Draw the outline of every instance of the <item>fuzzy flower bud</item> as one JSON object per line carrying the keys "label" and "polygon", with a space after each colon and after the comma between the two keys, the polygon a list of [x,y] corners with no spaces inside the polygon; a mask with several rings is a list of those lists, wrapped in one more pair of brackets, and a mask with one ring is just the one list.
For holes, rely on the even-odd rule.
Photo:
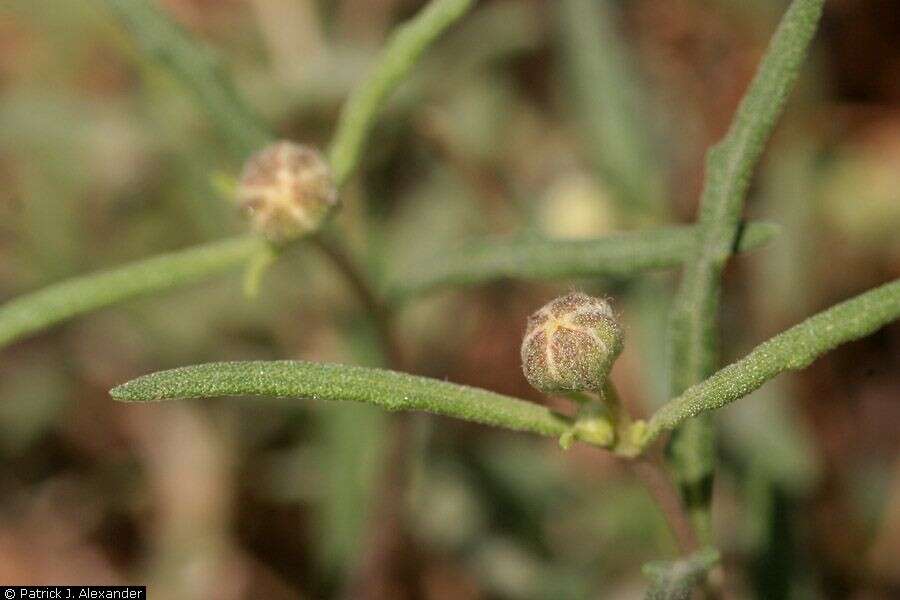
{"label": "fuzzy flower bud", "polygon": [[237,196],[242,209],[250,219],[254,230],[275,242],[286,242],[317,230],[328,215],[338,203],[337,191],[327,162],[317,150],[309,146],[286,141],[280,141],[269,146],[249,158],[245,165],[239,181]]}
{"label": "fuzzy flower bud", "polygon": [[521,351],[524,374],[532,386],[544,392],[587,391],[601,390],[614,362],[623,348],[623,334],[608,301],[579,293],[571,293],[550,302],[529,317]]}

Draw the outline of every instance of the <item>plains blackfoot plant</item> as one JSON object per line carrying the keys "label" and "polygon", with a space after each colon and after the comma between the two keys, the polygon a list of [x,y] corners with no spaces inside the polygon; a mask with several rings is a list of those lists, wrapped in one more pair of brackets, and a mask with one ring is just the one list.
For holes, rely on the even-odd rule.
{"label": "plains blackfoot plant", "polygon": [[[672,399],[644,420],[633,419],[621,405],[608,375],[624,341],[611,301],[576,293],[554,300],[531,316],[522,348],[524,374],[537,389],[571,398],[574,408],[565,415],[529,401],[397,371],[300,361],[212,363],[147,374],[112,389],[111,396],[123,403],[224,396],[266,396],[370,403],[392,411],[422,411],[558,439],[563,448],[579,442],[655,469],[659,500],[684,555],[677,560],[646,565],[650,598],[686,597],[718,564],[708,519],[714,457],[711,412],[745,396],[784,371],[801,369],[835,346],[870,334],[900,316],[900,281],[893,281],[838,304],[765,341],[740,360],[719,369],[716,338],[722,271],[733,252],[752,250],[777,232],[767,224],[741,222],[742,209],[752,172],[784,106],[820,19],[824,0],[794,0],[783,17],[725,137],[709,151],[698,220],[694,225],[635,232],[586,241],[528,240],[483,241],[428,260],[421,268],[376,282],[344,247],[328,218],[338,208],[341,190],[357,169],[373,124],[392,92],[405,80],[429,45],[471,9],[475,0],[434,0],[390,37],[372,72],[346,102],[329,150],[322,152],[301,143],[277,140],[237,95],[214,56],[145,0],[102,0],[142,50],[177,77],[204,108],[244,170],[235,174],[237,199],[250,216],[255,233],[149,259],[108,271],[60,283],[14,300],[0,308],[0,344],[4,345],[66,320],[141,295],[164,291],[232,270],[244,269],[253,288],[262,270],[288,246],[306,245],[324,253],[348,280],[381,335],[387,361],[400,370],[404,365],[392,322],[400,307],[437,286],[468,286],[500,278],[553,279],[627,276],[685,266],[671,317]],[[670,470],[660,467],[659,441],[671,431]]]}

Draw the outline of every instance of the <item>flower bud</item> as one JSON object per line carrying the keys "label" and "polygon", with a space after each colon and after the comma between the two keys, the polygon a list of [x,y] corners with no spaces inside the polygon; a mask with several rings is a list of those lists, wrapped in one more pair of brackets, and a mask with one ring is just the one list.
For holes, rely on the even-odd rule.
{"label": "flower bud", "polygon": [[337,192],[328,163],[314,147],[282,140],[269,146],[249,158],[244,167],[237,189],[238,200],[244,212],[249,216],[254,230],[275,242],[286,242],[317,230],[338,202]]}
{"label": "flower bud", "polygon": [[589,391],[601,390],[614,362],[623,348],[623,334],[608,301],[581,293],[572,293],[552,301],[530,316],[521,350],[524,374],[532,386],[544,392]]}

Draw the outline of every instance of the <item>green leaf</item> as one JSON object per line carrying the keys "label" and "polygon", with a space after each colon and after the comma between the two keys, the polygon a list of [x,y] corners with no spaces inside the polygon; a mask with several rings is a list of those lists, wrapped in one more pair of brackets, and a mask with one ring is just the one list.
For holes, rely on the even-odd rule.
{"label": "green leaf", "polygon": [[249,236],[221,241],[140,261],[120,268],[76,278],[53,285],[36,292],[19,297],[0,307],[0,347],[69,319],[125,300],[195,282],[247,264],[252,256],[267,249],[265,241]]}
{"label": "green leaf", "polygon": [[237,158],[242,159],[252,152],[267,144],[273,136],[264,123],[239,97],[217,56],[211,49],[192,36],[148,0],[102,0],[112,14],[132,35],[140,50],[149,58],[162,66],[193,92],[195,97],[228,143]]}
{"label": "green leaf", "polygon": [[389,96],[407,76],[429,46],[449,27],[464,15],[474,5],[474,0],[434,0],[407,23],[398,28],[388,41],[374,70],[350,97],[344,108],[330,149],[329,156],[336,183],[340,187],[348,180],[358,164],[366,139]]}
{"label": "green leaf", "polygon": [[[605,276],[632,276],[647,271],[680,267],[693,252],[696,235],[695,227],[672,227],[621,234],[588,240],[519,239],[483,241],[470,244],[455,251],[429,257],[395,274],[389,288],[389,298],[402,300],[440,287],[474,285],[502,278],[514,278],[539,280]],[[748,226],[739,241],[739,251],[745,251],[761,246],[773,237],[778,230],[776,225],[764,223],[755,223]]]}
{"label": "green leaf", "polygon": [[558,4],[564,64],[577,119],[578,131],[582,133],[587,151],[595,166],[616,192],[615,197],[625,207],[659,212],[663,198],[662,167],[653,150],[654,144],[646,125],[654,120],[647,112],[653,108],[643,93],[627,43],[618,30],[616,3],[609,0],[561,0]]}
{"label": "green leaf", "polygon": [[705,548],[683,559],[674,561],[656,561],[645,564],[642,569],[643,574],[650,580],[651,584],[645,596],[645,600],[688,600],[694,588],[704,580],[708,571],[717,564],[720,558],[718,552],[712,548]]}
{"label": "green leaf", "polygon": [[[705,179],[698,222],[699,242],[690,258],[674,303],[671,319],[670,352],[673,367],[671,389],[674,396],[711,374],[717,366],[718,340],[717,332],[721,274],[732,252],[739,229],[743,206],[752,173],[783,109],[821,17],[824,0],[794,0],[782,19],[724,138],[708,152]],[[712,423],[702,419],[688,424],[672,438],[671,451],[674,467],[701,533],[708,531],[708,510],[715,450]]]}
{"label": "green leaf", "polygon": [[842,344],[868,335],[900,317],[900,278],[832,307],[809,318],[758,346],[744,358],[722,369],[704,381],[687,389],[683,394],[667,403],[654,414],[648,424],[647,443],[666,430],[672,430],[686,420],[722,407],[756,390],[768,380],[785,371],[803,369],[818,357]]}
{"label": "green leaf", "polygon": [[322,364],[300,361],[252,361],[202,364],[149,374],[130,381],[111,390],[112,397],[119,401],[142,402],[171,399],[215,397],[236,395],[241,396],[293,397],[310,399],[370,403],[392,411],[424,411],[494,426],[555,437],[562,435],[570,426],[569,420],[540,405],[480,389],[388,370],[332,364]]}
{"label": "green leaf", "polygon": [[823,0],[794,0],[779,26],[724,139],[710,150],[707,157],[706,178],[700,209],[698,236],[699,240],[684,276],[673,311],[674,389],[678,392],[706,376],[716,367],[716,327],[721,273],[732,252],[739,228],[743,204],[750,182],[750,176],[781,113],[821,16]]}

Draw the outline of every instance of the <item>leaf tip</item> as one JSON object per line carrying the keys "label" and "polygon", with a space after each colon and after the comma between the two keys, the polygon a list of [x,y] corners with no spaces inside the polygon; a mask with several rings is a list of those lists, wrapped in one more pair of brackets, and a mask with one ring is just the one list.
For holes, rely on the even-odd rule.
{"label": "leaf tip", "polygon": [[109,392],[110,396],[115,400],[121,402],[145,402],[149,399],[144,395],[140,394],[138,389],[133,385],[135,380],[129,381],[114,387]]}

